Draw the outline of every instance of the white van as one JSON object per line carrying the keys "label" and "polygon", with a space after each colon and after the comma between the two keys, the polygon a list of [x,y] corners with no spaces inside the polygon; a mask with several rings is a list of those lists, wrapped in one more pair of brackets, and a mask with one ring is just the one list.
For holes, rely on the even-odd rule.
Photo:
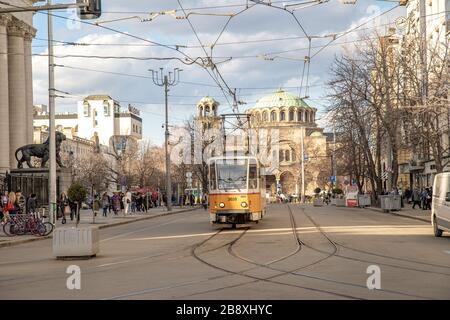
{"label": "white van", "polygon": [[436,175],[434,180],[433,191],[431,218],[435,236],[439,238],[442,234],[443,230],[450,231],[450,172],[448,173],[441,173]]}

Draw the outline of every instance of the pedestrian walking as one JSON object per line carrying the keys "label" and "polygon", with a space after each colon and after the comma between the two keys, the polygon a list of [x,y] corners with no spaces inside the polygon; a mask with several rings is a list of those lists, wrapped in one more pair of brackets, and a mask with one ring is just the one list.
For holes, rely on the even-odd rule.
{"label": "pedestrian walking", "polygon": [[10,218],[11,216],[15,216],[16,215],[18,211],[18,207],[15,205],[16,201],[16,196],[14,192],[10,192],[8,195],[6,203],[3,207],[4,221],[1,223],[3,224],[7,222]]}
{"label": "pedestrian walking", "polygon": [[27,201],[27,209],[28,213],[35,214],[36,212],[37,207],[37,203],[36,194],[33,193]]}
{"label": "pedestrian walking", "polygon": [[427,208],[427,199],[428,193],[426,189],[423,189],[421,192],[420,197],[422,210],[426,210]]}
{"label": "pedestrian walking", "polygon": [[415,209],[415,206],[418,205],[420,209],[421,207],[421,198],[420,193],[418,189],[419,188],[415,188],[412,193],[412,199],[411,197],[413,204],[412,209]]}
{"label": "pedestrian walking", "polygon": [[124,215],[128,215],[129,214],[131,215],[130,209],[131,205],[132,195],[130,191],[128,189],[126,193],[125,193],[123,201],[124,205]]}
{"label": "pedestrian walking", "polygon": [[121,204],[120,197],[119,193],[115,192],[112,198],[112,206],[114,214],[117,215],[118,213],[121,209]]}
{"label": "pedestrian walking", "polygon": [[94,194],[93,203],[93,207],[94,217],[96,217],[101,206],[102,206],[101,203],[100,199],[98,194],[96,194],[95,196]]}
{"label": "pedestrian walking", "polygon": [[[57,212],[57,220],[58,220],[60,216],[62,219],[62,224],[65,224],[66,222],[66,213],[69,212],[70,209],[67,194],[66,196],[65,192],[62,192],[59,197],[57,203],[58,201],[58,207],[60,211],[60,215],[59,216]],[[67,210],[66,208],[67,206]]]}
{"label": "pedestrian walking", "polygon": [[203,194],[202,203],[204,210],[207,210],[208,206],[208,195],[206,193],[204,195]]}
{"label": "pedestrian walking", "polygon": [[102,197],[103,216],[103,217],[107,217],[108,208],[110,208],[110,199],[107,193],[108,192],[105,192]]}

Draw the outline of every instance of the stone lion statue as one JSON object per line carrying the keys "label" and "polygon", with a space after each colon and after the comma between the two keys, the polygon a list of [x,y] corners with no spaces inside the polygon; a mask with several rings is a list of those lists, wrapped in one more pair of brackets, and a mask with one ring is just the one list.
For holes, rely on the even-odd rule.
{"label": "stone lion statue", "polygon": [[[15,153],[16,160],[19,162],[17,166],[19,169],[23,168],[23,162],[26,162],[29,168],[34,168],[31,162],[31,157],[36,157],[41,159],[41,168],[45,167],[46,164],[49,159],[49,143],[50,137],[42,144],[34,144],[26,145],[17,149]],[[66,136],[60,132],[56,132],[56,161],[58,165],[62,168],[64,168],[61,160],[60,153],[60,148],[62,141],[66,140]],[[18,158],[19,151],[21,154],[21,159]]]}

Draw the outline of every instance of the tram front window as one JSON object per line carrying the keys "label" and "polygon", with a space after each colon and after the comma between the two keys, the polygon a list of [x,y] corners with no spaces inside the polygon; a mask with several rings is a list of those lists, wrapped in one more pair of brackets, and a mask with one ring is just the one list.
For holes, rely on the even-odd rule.
{"label": "tram front window", "polygon": [[227,162],[221,164],[217,163],[218,188],[222,190],[238,189],[239,190],[247,188],[247,161],[243,161],[236,163],[225,163]]}

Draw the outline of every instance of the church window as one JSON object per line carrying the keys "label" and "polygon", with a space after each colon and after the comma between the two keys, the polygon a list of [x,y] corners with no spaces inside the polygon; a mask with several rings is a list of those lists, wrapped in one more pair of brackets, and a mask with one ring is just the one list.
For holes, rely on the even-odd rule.
{"label": "church window", "polygon": [[272,111],[271,114],[271,121],[277,121],[277,116],[275,111]]}
{"label": "church window", "polygon": [[291,110],[289,113],[289,121],[294,121],[294,111]]}

